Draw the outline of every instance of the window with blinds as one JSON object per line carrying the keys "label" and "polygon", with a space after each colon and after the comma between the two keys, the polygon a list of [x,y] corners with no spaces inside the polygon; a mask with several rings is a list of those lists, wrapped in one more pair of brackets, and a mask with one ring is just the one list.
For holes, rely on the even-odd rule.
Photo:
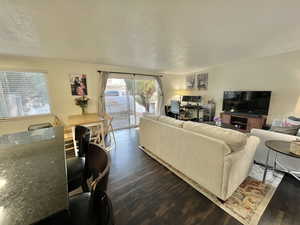
{"label": "window with blinds", "polygon": [[0,118],[8,118],[28,116],[36,115],[49,114],[50,112],[50,107],[48,93],[47,82],[45,73],[37,72],[20,72],[4,71],[0,71]]}

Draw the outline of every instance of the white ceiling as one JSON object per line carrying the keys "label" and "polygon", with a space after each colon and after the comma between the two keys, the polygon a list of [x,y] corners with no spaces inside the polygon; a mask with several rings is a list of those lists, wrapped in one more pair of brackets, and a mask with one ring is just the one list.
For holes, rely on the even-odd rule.
{"label": "white ceiling", "polygon": [[0,0],[0,54],[7,54],[78,60],[88,62],[141,68],[160,72],[183,73],[196,70],[203,67],[242,59],[276,54],[300,49],[300,0],[294,0],[170,0],[41,0]]}

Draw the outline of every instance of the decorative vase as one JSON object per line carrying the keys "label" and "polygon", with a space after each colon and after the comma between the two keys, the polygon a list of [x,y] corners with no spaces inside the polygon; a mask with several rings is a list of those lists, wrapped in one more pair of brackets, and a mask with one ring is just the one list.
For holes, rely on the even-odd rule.
{"label": "decorative vase", "polygon": [[88,105],[89,98],[85,97],[86,96],[82,96],[74,99],[75,100],[75,104],[80,107],[82,111],[82,115],[85,114],[86,114],[86,109]]}
{"label": "decorative vase", "polygon": [[86,107],[81,107],[82,113],[82,115],[86,114]]}

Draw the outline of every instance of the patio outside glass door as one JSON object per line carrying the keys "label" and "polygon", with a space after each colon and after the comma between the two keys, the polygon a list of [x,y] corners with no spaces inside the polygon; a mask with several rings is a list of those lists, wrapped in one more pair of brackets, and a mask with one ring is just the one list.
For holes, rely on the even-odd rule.
{"label": "patio outside glass door", "polygon": [[140,120],[140,119],[145,112],[151,113],[153,114],[158,113],[158,86],[157,82],[154,78],[146,76],[135,76],[134,84],[134,88],[135,114],[135,123],[138,127]]}
{"label": "patio outside glass door", "polygon": [[158,112],[158,85],[155,79],[151,77],[139,76],[135,75],[129,76],[128,75],[120,76],[121,75],[116,76],[112,75],[107,82],[105,94],[105,98],[106,110],[109,114],[113,116],[112,124],[115,129],[119,129],[135,127],[139,125],[140,117],[146,112],[154,113]]}

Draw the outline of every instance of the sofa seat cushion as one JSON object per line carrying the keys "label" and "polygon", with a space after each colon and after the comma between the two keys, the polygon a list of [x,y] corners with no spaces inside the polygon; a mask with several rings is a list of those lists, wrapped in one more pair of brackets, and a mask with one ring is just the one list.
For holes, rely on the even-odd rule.
{"label": "sofa seat cushion", "polygon": [[177,127],[182,128],[182,126],[184,122],[185,121],[181,121],[170,117],[164,116],[160,116],[158,120],[158,121],[169,124],[170,125]]}
{"label": "sofa seat cushion", "polygon": [[248,136],[238,131],[223,128],[216,126],[215,126],[202,123],[189,122],[191,121],[187,122],[184,122],[183,127],[183,129],[188,130],[208,136],[217,139],[224,141],[230,148],[233,151],[237,151],[243,148],[247,141]]}

